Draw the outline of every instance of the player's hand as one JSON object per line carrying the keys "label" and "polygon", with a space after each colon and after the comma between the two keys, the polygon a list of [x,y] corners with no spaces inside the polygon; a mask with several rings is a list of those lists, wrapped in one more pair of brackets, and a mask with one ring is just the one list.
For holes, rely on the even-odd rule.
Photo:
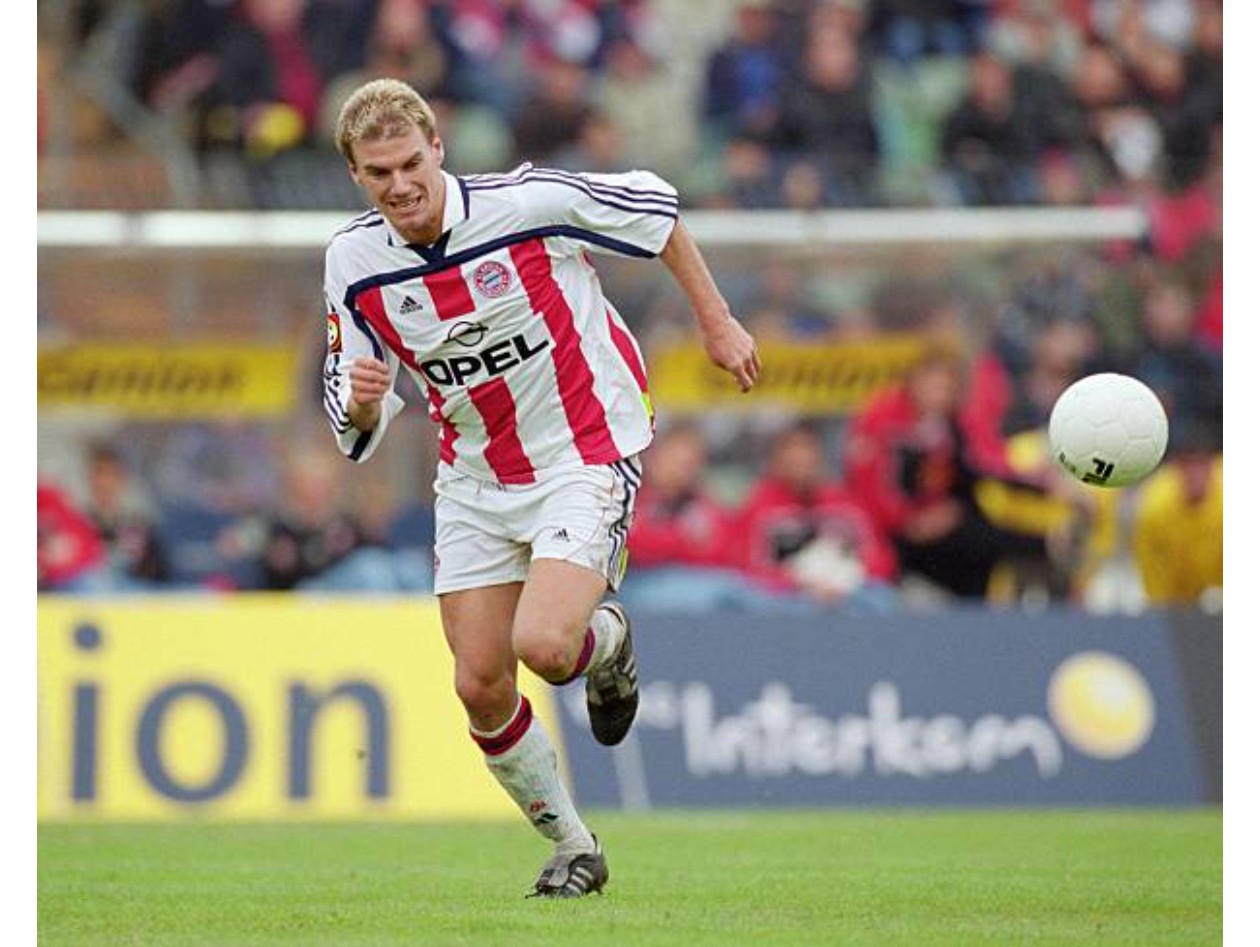
{"label": "player's hand", "polygon": [[378,359],[365,357],[353,360],[348,374],[350,381],[350,395],[347,413],[352,424],[360,431],[372,431],[380,421],[383,401],[391,386],[389,367]]}
{"label": "player's hand", "polygon": [[353,401],[360,405],[380,404],[391,387],[390,373],[387,365],[376,358],[361,357],[354,360],[349,370],[350,394]]}
{"label": "player's hand", "polygon": [[747,392],[756,384],[761,368],[761,364],[755,341],[749,333],[732,316],[704,334],[704,347],[710,359],[717,365],[733,375],[743,392]]}

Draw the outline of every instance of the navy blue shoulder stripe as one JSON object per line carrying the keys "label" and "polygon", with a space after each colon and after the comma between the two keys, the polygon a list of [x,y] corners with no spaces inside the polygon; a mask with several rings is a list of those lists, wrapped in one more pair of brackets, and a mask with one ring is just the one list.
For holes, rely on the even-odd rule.
{"label": "navy blue shoulder stripe", "polygon": [[533,164],[526,162],[509,172],[492,172],[478,173],[461,176],[461,179],[471,183],[484,183],[516,178],[532,169]]}
{"label": "navy blue shoulder stripe", "polygon": [[677,205],[677,194],[646,188],[636,188],[600,180],[585,175],[552,168],[535,168],[532,173],[539,176],[552,176],[581,182],[599,191],[614,195],[634,197],[654,198]]}
{"label": "navy blue shoulder stripe", "polygon": [[535,179],[550,180],[561,179],[584,185],[609,196],[621,196],[630,198],[655,199],[673,206],[678,206],[677,194],[646,188],[636,188],[595,179],[589,176],[553,168],[537,168],[526,164],[510,173],[468,176],[467,183],[473,189],[486,189],[498,185],[513,184]]}
{"label": "navy blue shoulder stripe", "polygon": [[[589,185],[580,179],[572,180],[556,177],[555,178],[532,174],[531,176],[515,181],[484,185],[470,185],[470,191],[488,191],[521,186],[540,181],[555,183],[580,191],[598,203],[631,213],[661,216],[673,219],[678,218],[676,204],[661,206],[659,198],[646,198],[642,199],[626,198],[614,201],[607,196],[595,192]],[[621,200],[635,200],[634,204],[622,203]]]}
{"label": "navy blue shoulder stripe", "polygon": [[501,176],[493,179],[468,181],[468,187],[473,190],[484,190],[524,183],[535,180],[546,180],[572,184],[613,197],[623,197],[631,199],[653,201],[672,206],[677,206],[678,200],[676,194],[645,188],[638,188],[601,181],[585,176],[555,169],[540,169],[532,168],[517,174]]}
{"label": "navy blue shoulder stripe", "polygon": [[531,169],[527,169],[509,173],[471,177],[466,180],[466,187],[470,190],[484,189],[522,182]]}
{"label": "navy blue shoulder stripe", "polygon": [[339,238],[355,231],[377,227],[384,224],[383,218],[379,218],[348,226],[339,231],[331,238],[330,243]]}
{"label": "navy blue shoulder stripe", "polygon": [[[552,225],[510,234],[485,243],[456,252],[437,262],[374,275],[352,283],[345,292],[344,302],[354,316],[356,324],[365,328],[367,324],[353,304],[357,296],[366,290],[409,280],[464,263],[508,246],[538,238],[553,236],[568,237],[603,247],[624,255],[646,259],[653,259],[657,254],[647,249],[594,232],[570,225]],[[368,333],[376,344],[375,334]]]}
{"label": "navy blue shoulder stripe", "polygon": [[380,213],[378,208],[372,208],[352,218],[339,230],[333,235],[335,236],[355,227],[360,224],[372,218],[379,217]]}
{"label": "navy blue shoulder stripe", "polygon": [[527,179],[531,181],[547,181],[564,184],[581,190],[598,200],[604,197],[609,202],[613,199],[624,200],[632,204],[647,207],[660,207],[666,210],[676,211],[678,206],[677,197],[648,189],[637,189],[594,181],[587,178],[562,172],[541,169],[531,172]]}

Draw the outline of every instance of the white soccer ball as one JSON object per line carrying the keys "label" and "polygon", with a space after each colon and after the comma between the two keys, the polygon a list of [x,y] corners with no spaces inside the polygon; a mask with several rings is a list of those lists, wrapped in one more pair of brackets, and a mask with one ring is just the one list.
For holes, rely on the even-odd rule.
{"label": "white soccer ball", "polygon": [[1067,388],[1055,403],[1049,422],[1049,442],[1052,454],[1061,467],[1076,479],[1088,484],[1112,488],[1131,485],[1150,473],[1162,459],[1167,445],[1168,431],[1167,417],[1157,396],[1145,384],[1130,376],[1112,373],[1100,373],[1082,378]]}

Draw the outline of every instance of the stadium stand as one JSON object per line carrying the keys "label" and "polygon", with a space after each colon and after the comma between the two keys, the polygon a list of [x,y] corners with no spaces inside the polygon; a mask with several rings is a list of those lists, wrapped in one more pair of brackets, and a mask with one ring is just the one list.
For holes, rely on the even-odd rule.
{"label": "stadium stand", "polygon": [[[1138,206],[1151,223],[1145,240],[947,255],[939,248],[843,255],[716,253],[718,282],[762,338],[819,344],[948,331],[960,339],[976,378],[1005,384],[1000,433],[1012,437],[1037,428],[1068,374],[1095,368],[1130,370],[1160,387],[1196,422],[1220,420],[1222,325],[1222,4],[1216,0],[1138,5],[1092,0],[721,0],[494,4],[464,0],[167,0],[156,3],[54,0],[39,11],[39,205],[42,210],[357,210],[363,204],[329,138],[330,119],[347,89],[369,73],[403,77],[432,99],[464,173],[509,167],[522,157],[576,169],[652,166],[676,182],[689,208],[744,210],[988,206]],[[238,508],[180,492],[161,460],[198,420],[152,422],[145,462],[171,567],[170,583],[258,587],[262,568],[242,523],[278,505],[281,427],[308,428],[319,409],[314,385],[305,383],[323,345],[308,258],[284,250],[258,259],[237,251],[164,254],[162,267],[127,251],[85,256],[70,274],[54,248],[40,250],[40,344],[236,337],[299,349],[294,415],[281,425],[240,422],[251,437],[270,445],[238,492]],[[772,439],[799,419],[789,410],[748,419],[698,418],[709,459],[704,482],[735,505],[744,498]],[[678,300],[650,277],[626,274],[612,263],[604,279],[651,354],[670,342],[687,320]],[[428,486],[395,483],[381,547],[424,557],[433,539]],[[86,442],[81,428],[41,414],[42,471],[85,500]],[[842,476],[849,408],[838,407],[817,420],[834,474]],[[431,459],[437,447],[427,430],[401,432],[398,451]]]}

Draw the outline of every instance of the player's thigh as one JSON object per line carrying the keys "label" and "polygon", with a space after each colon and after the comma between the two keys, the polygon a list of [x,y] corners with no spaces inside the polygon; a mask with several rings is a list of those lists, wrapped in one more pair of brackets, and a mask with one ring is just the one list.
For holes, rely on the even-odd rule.
{"label": "player's thigh", "polygon": [[607,579],[603,574],[588,567],[559,559],[537,558],[531,563],[528,577],[518,603],[513,632],[517,648],[538,638],[557,639],[569,649],[578,648],[592,612],[602,599],[608,587]]}
{"label": "player's thigh", "polygon": [[564,650],[579,649],[591,613],[609,588],[615,589],[624,568],[624,546],[640,475],[637,459],[632,458],[609,465],[582,467],[557,476],[546,488],[533,512],[528,535],[532,551],[528,576],[517,613],[514,635],[518,653],[537,652],[531,645]]}

